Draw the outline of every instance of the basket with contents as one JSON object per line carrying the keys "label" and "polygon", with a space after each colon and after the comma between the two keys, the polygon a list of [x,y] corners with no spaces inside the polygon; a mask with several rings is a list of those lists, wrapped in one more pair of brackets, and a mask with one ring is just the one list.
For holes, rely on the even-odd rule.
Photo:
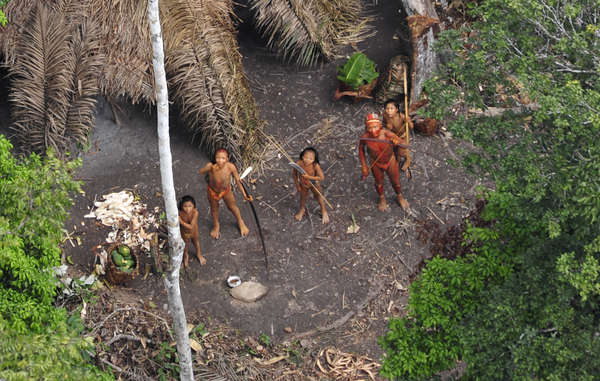
{"label": "basket with contents", "polygon": [[121,284],[127,281],[132,280],[138,275],[139,267],[139,258],[137,251],[124,244],[115,244],[110,247],[108,253],[108,264],[107,279],[113,284]]}

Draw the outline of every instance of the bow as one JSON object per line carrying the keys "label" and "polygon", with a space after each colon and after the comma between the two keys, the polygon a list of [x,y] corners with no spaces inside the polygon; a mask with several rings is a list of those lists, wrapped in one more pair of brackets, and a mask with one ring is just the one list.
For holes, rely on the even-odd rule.
{"label": "bow", "polygon": [[360,141],[368,141],[384,143],[389,144],[400,147],[401,148],[409,148],[409,146],[408,145],[400,144],[395,144],[391,141],[387,140],[372,138],[359,138]]}
{"label": "bow", "polygon": [[[262,245],[265,261],[265,267],[267,274],[267,278],[269,273],[268,260],[266,248],[263,235],[261,226],[254,206],[253,201],[249,201],[250,206],[257,226]],[[254,169],[250,166],[240,175],[240,180],[242,180]],[[248,190],[242,181],[240,181],[245,192],[248,197],[249,195]]]}
{"label": "bow", "polygon": [[[314,185],[309,179],[308,181],[311,186],[324,200],[331,209],[333,209],[333,207],[324,196]],[[301,174],[307,174],[305,170],[294,162],[289,162],[289,165],[293,167],[295,169]]]}

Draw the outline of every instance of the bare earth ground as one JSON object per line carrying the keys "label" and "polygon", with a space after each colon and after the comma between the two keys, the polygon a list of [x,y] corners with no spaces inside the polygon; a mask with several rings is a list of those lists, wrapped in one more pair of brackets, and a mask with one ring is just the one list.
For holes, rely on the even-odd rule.
{"label": "bare earth ground", "polygon": [[[418,240],[419,226],[428,221],[441,225],[441,231],[459,222],[473,207],[475,180],[445,161],[452,157],[457,143],[441,136],[428,137],[413,135],[411,142],[413,157],[412,180],[401,177],[404,195],[415,214],[408,215],[397,205],[389,180],[385,180],[385,191],[390,209],[384,213],[378,212],[372,176],[361,182],[357,146],[365,115],[372,111],[382,112],[381,107],[370,101],[353,102],[350,98],[334,101],[336,67],[344,62],[344,57],[310,70],[284,65],[271,54],[247,25],[241,24],[239,37],[244,66],[267,131],[295,158],[304,147],[312,145],[318,149],[326,178],[323,184],[325,197],[336,207],[329,212],[333,222],[326,226],[321,225],[319,208],[313,198],[308,199],[309,215],[301,222],[295,222],[298,200],[287,160],[272,149],[262,174],[251,188],[267,245],[270,273],[267,277],[259,236],[250,210],[236,191],[236,198],[251,232],[247,238],[241,238],[232,215],[223,206],[221,210],[221,239],[215,241],[208,236],[211,225],[205,181],[197,172],[208,160],[195,146],[173,117],[171,141],[177,195],[192,194],[198,203],[201,247],[208,264],[203,267],[193,258],[189,272],[182,272],[181,289],[187,313],[201,320],[226,325],[254,338],[265,332],[276,343],[309,337],[309,344],[319,349],[329,346],[379,359],[382,353],[376,339],[385,332],[388,319],[403,314],[407,299],[406,288],[422,260],[431,257],[428,246]],[[84,181],[85,195],[77,195],[66,229],[81,238],[81,245],[64,244],[65,256],[71,256],[79,272],[90,273],[94,258],[92,248],[105,240],[108,229],[84,218],[95,200],[108,193],[125,189],[134,190],[149,207],[162,206],[154,110],[124,105],[119,126],[114,123],[110,107],[101,99],[90,150],[82,154],[83,164],[75,176]],[[357,46],[375,61],[381,73],[391,57],[402,52],[407,43],[403,39],[402,19],[395,4],[383,2],[374,9],[378,34]],[[143,281],[141,275],[117,293],[127,293],[132,300],[151,301],[157,306],[154,312],[165,316],[166,297],[161,276],[151,274]],[[244,304],[231,298],[225,280],[231,274],[241,275],[242,280],[256,280],[271,288],[265,298],[253,304]],[[353,215],[361,229],[357,234],[346,234]],[[317,335],[302,335],[319,327],[333,328]],[[144,254],[141,268],[152,260]]]}

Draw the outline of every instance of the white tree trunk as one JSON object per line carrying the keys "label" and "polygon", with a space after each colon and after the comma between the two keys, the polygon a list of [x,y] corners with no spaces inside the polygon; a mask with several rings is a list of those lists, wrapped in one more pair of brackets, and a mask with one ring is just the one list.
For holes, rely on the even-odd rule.
{"label": "white tree trunk", "polygon": [[164,279],[168,297],[169,311],[172,316],[179,360],[181,380],[193,380],[192,360],[189,336],[187,330],[187,323],[179,286],[179,272],[183,257],[184,243],[181,238],[172,169],[172,160],[170,146],[168,96],[166,76],[164,66],[164,55],[162,35],[159,14],[158,0],[148,0],[148,13],[153,52],[153,64],[156,94],[158,142],[162,188],[167,220],[170,264]]}
{"label": "white tree trunk", "polygon": [[[430,27],[422,27],[428,24],[424,17],[415,24],[421,24],[411,28],[411,43],[413,51],[410,99],[412,104],[417,102],[420,98],[424,82],[433,75],[438,64],[439,60],[437,55],[432,48],[435,41],[434,28]],[[424,16],[430,19],[429,22],[434,19],[439,19],[431,0],[402,0],[405,9],[408,16]]]}

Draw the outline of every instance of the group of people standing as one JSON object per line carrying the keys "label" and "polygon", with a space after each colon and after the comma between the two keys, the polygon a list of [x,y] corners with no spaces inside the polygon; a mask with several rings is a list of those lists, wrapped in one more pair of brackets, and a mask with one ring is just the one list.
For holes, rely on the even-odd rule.
{"label": "group of people standing", "polygon": [[[407,178],[411,177],[410,167],[411,159],[408,143],[409,131],[413,129],[413,125],[409,117],[399,112],[399,106],[394,100],[388,100],[384,106],[383,122],[377,113],[371,113],[366,116],[364,133],[359,137],[359,155],[363,180],[368,177],[369,171],[373,174],[376,190],[379,196],[378,209],[384,211],[388,208],[383,189],[384,174],[387,173],[395,191],[398,204],[406,211],[410,205],[402,195],[400,180],[400,170],[405,171]],[[207,164],[199,171],[201,175],[206,175],[207,183],[207,196],[210,206],[213,225],[209,235],[215,239],[220,239],[219,202],[222,198],[225,204],[236,219],[242,236],[246,236],[250,232],[242,217],[231,188],[232,177],[245,200],[252,201],[252,197],[246,193],[235,165],[229,161],[228,152],[224,149],[218,149],[215,154],[215,161]],[[323,225],[330,222],[321,186],[325,178],[320,164],[317,149],[308,146],[300,153],[299,158],[293,166],[292,174],[300,199],[299,210],[294,217],[300,222],[305,214],[308,195],[311,190],[321,209]],[[199,243],[198,214],[193,196],[186,195],[179,201],[179,219],[182,238],[185,242],[184,259],[184,267],[189,267],[188,248],[192,243],[196,250],[196,256],[202,266],[207,260],[202,256]],[[370,165],[367,165],[365,150],[370,159]],[[402,160],[402,167],[398,164]]]}

